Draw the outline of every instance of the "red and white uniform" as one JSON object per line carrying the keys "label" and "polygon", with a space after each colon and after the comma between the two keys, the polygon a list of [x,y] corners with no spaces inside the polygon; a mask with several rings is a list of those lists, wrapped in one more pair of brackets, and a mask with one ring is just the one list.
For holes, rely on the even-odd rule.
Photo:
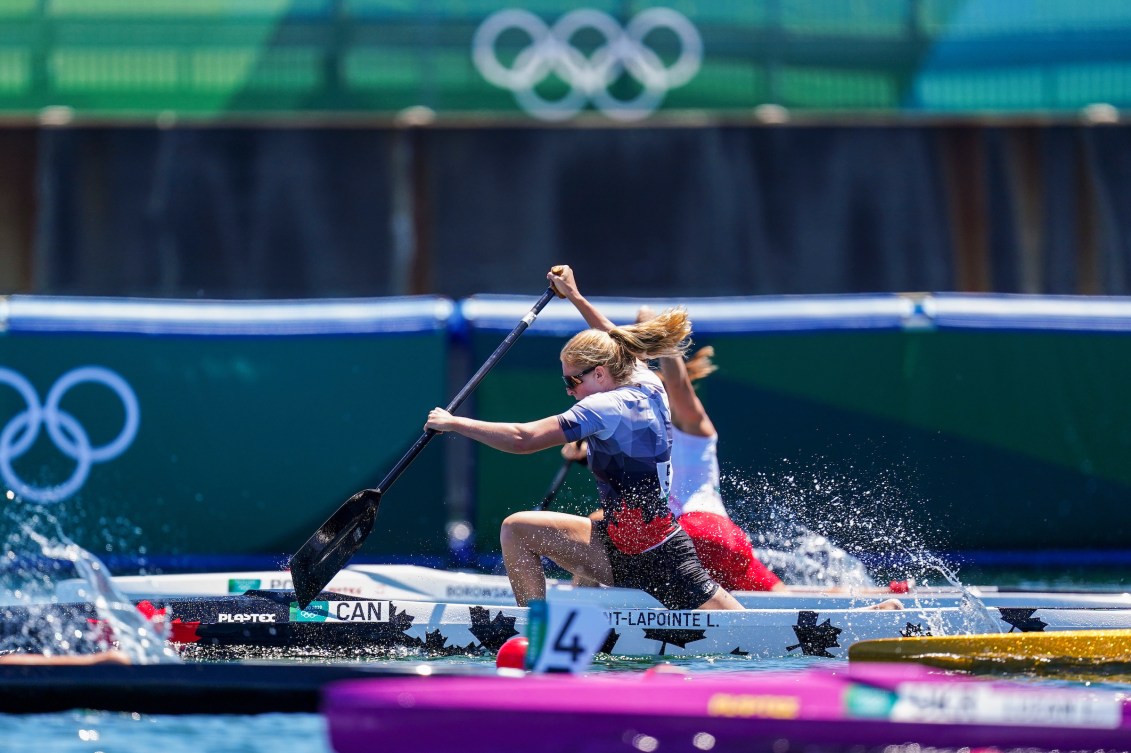
{"label": "red and white uniform", "polygon": [[717,435],[701,437],[685,433],[673,427],[671,459],[673,474],[668,504],[680,525],[690,535],[702,565],[720,585],[728,590],[770,590],[781,581],[755,557],[749,538],[729,517],[720,494],[720,474],[717,456]]}

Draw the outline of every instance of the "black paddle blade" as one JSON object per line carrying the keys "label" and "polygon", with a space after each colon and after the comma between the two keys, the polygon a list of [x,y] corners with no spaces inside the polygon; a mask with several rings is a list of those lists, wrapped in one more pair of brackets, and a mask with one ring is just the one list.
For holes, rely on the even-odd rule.
{"label": "black paddle blade", "polygon": [[320,594],[334,577],[348,562],[363,544],[373,528],[382,493],[381,489],[366,489],[355,494],[340,507],[310,538],[291,559],[289,564],[296,597],[300,607],[304,608]]}

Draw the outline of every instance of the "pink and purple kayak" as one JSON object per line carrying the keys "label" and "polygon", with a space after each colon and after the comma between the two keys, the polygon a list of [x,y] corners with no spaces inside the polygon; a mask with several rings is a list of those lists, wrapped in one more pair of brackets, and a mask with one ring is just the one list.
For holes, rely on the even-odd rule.
{"label": "pink and purple kayak", "polygon": [[721,752],[725,751],[880,750],[893,745],[944,748],[1131,749],[1131,705],[1121,693],[1071,686],[997,682],[940,674],[917,665],[854,664],[833,669],[685,675],[666,673],[444,677],[343,681],[324,688],[322,710],[328,721],[331,742],[336,753],[386,753],[391,741],[400,741],[419,753],[496,753],[500,750],[536,750],[540,753],[603,753],[607,751]]}

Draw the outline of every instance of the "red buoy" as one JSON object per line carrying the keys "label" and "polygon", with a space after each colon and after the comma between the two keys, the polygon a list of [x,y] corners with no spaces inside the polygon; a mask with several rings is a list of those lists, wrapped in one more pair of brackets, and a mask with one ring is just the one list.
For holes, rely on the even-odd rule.
{"label": "red buoy", "polygon": [[518,635],[510,638],[501,646],[497,654],[496,663],[496,668],[524,669],[529,640],[524,636]]}

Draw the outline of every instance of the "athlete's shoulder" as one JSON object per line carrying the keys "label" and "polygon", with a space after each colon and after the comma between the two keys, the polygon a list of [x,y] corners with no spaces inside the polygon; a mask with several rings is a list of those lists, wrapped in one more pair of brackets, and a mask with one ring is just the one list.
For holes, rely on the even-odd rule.
{"label": "athlete's shoulder", "polygon": [[598,410],[616,408],[624,404],[626,394],[622,392],[623,387],[619,387],[608,391],[593,393],[581,399],[577,404],[593,410]]}
{"label": "athlete's shoulder", "polygon": [[578,400],[575,404],[559,415],[559,423],[598,425],[604,423],[605,418],[623,412],[624,400],[612,394],[615,390],[609,392],[595,393]]}

